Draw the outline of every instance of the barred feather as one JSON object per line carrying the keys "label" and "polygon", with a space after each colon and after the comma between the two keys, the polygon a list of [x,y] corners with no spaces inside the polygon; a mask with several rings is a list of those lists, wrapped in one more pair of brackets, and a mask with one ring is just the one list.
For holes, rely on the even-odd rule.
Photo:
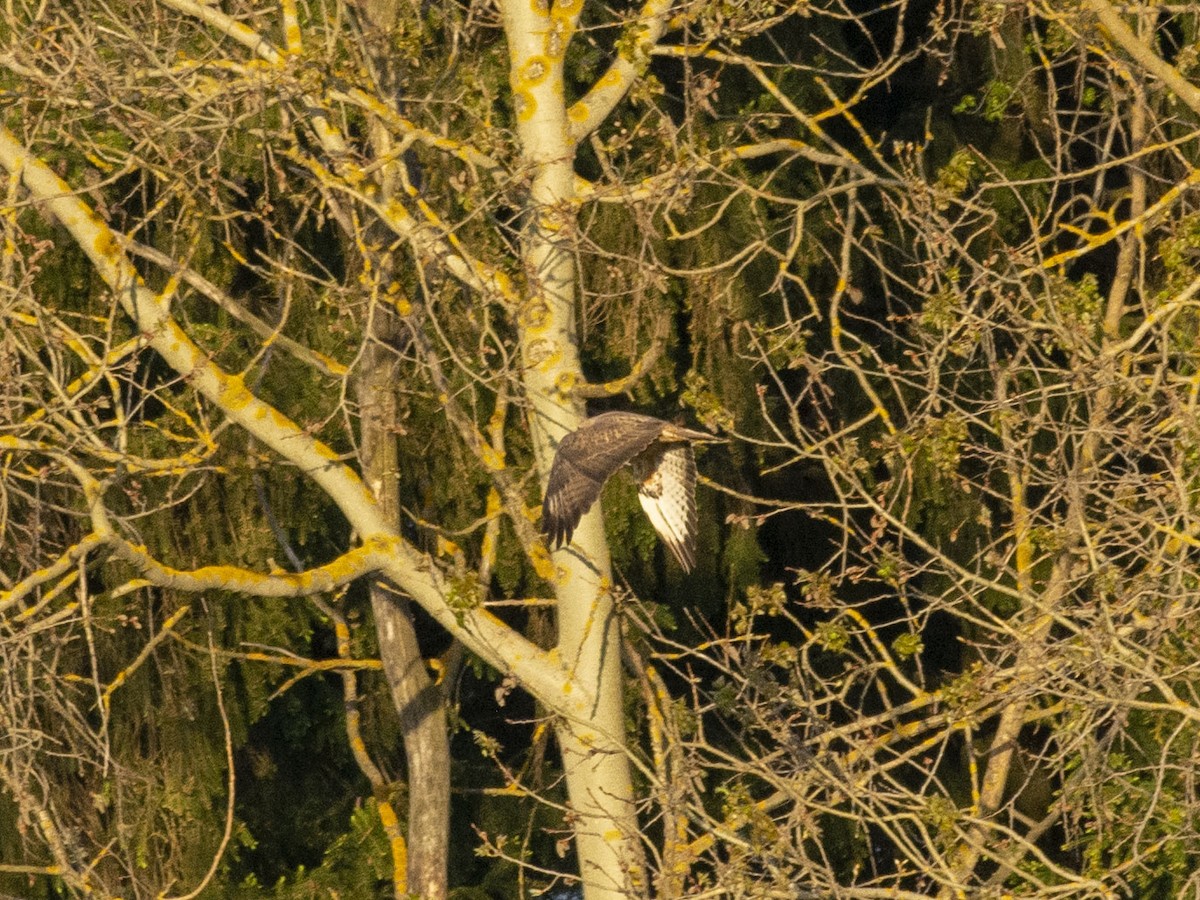
{"label": "barred feather", "polygon": [[580,520],[597,500],[607,479],[624,466],[630,464],[638,481],[639,501],[655,529],[686,572],[695,565],[696,509],[694,497],[696,473],[691,441],[715,439],[710,434],[676,426],[656,418],[628,412],[608,412],[588,420],[561,441],[552,466],[543,507],[542,529],[554,549],[569,542]]}

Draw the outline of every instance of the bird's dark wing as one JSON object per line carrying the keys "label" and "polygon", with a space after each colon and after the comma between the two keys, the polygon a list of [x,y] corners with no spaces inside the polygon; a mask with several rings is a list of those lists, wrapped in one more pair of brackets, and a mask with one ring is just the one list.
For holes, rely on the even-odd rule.
{"label": "bird's dark wing", "polygon": [[635,474],[638,478],[638,495],[641,506],[662,540],[672,552],[685,572],[690,572],[695,564],[697,517],[695,498],[696,472],[693,450],[689,443],[656,444],[634,462]]}
{"label": "bird's dark wing", "polygon": [[548,536],[552,549],[568,543],[581,518],[595,502],[608,478],[660,437],[667,423],[651,417],[625,412],[610,412],[588,419],[575,431],[563,438],[557,450],[550,474],[543,506],[542,530]]}

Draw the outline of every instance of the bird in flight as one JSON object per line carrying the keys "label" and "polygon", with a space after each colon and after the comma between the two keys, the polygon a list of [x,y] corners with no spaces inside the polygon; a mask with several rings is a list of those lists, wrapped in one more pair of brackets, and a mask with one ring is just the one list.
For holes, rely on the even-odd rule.
{"label": "bird in flight", "polygon": [[617,411],[604,413],[584,421],[578,429],[564,437],[557,448],[543,504],[542,529],[555,549],[569,542],[581,518],[597,500],[607,479],[628,463],[636,480],[640,504],[660,537],[664,541],[686,573],[694,567],[697,524],[695,497],[696,472],[692,442],[720,440],[711,434],[678,426],[646,415]]}

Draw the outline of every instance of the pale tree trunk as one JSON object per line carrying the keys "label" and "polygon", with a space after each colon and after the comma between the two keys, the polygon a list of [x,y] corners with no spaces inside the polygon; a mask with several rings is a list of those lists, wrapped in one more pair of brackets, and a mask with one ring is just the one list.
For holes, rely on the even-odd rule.
{"label": "pale tree trunk", "polygon": [[[532,172],[530,205],[526,213],[522,246],[528,293],[519,312],[521,349],[533,441],[543,485],[558,441],[582,421],[585,410],[571,388],[582,381],[574,311],[577,278],[572,247],[575,238],[574,153],[565,103],[562,61],[582,3],[546,4],[509,0],[502,7],[510,57],[510,77],[524,160]],[[587,900],[604,900],[639,893],[645,879],[640,857],[630,767],[625,748],[618,628],[611,593],[610,561],[598,506],[581,520],[572,548],[555,554],[560,659],[594,700],[583,718],[559,720],[558,731],[584,893]]]}

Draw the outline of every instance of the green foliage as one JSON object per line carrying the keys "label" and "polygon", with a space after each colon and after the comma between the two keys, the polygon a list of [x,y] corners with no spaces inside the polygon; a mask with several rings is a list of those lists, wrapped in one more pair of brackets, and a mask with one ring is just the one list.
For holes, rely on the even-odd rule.
{"label": "green foliage", "polygon": [[827,572],[814,572],[803,570],[798,573],[796,580],[806,603],[816,609],[830,609],[836,606],[836,598],[833,580]]}
{"label": "green foliage", "polygon": [[623,476],[610,480],[603,493],[601,502],[605,515],[605,527],[614,563],[618,569],[628,570],[633,567],[652,567],[655,563],[659,541],[653,527],[643,513],[632,480]]}
{"label": "green foliage", "polygon": [[977,663],[941,687],[942,698],[950,709],[965,712],[978,704],[984,694],[985,689],[984,680],[984,674],[981,664]]}
{"label": "green foliage", "polygon": [[850,634],[843,624],[830,620],[826,620],[818,624],[816,631],[816,640],[822,648],[832,653],[839,653],[845,651],[850,646]]}
{"label": "green foliage", "polygon": [[768,362],[774,368],[783,370],[803,368],[808,362],[808,342],[814,336],[810,330],[791,327],[776,329],[769,329],[756,323],[751,326],[765,343]]}
{"label": "green foliage", "polygon": [[[969,481],[962,474],[964,449],[968,444],[969,433],[966,420],[952,413],[941,417],[932,417],[913,423],[895,438],[896,451],[888,456],[895,477],[903,479],[908,491],[904,504],[906,517],[933,538],[953,544],[965,530],[979,528],[980,500],[970,489]],[[906,566],[902,557],[885,549],[877,566],[877,574],[885,581],[896,583],[905,578]]]}
{"label": "green foliage", "polygon": [[1090,272],[1077,281],[1058,277],[1050,283],[1045,305],[1037,307],[1031,313],[1032,320],[1036,322],[1049,319],[1058,325],[1052,336],[1046,338],[1046,346],[1066,350],[1074,350],[1094,343],[1099,336],[1103,320],[1104,297],[1100,294],[1097,278]]}
{"label": "green foliage", "polygon": [[1013,102],[1019,102],[1020,97],[1013,85],[999,80],[992,80],[984,88],[981,96],[966,94],[954,108],[954,113],[978,113],[986,121],[995,123],[1003,120]]}
{"label": "green foliage", "polygon": [[911,632],[896,637],[892,643],[892,648],[898,657],[903,660],[912,658],[924,650],[924,643],[919,633]]}
{"label": "green foliage", "polygon": [[[966,308],[965,297],[953,287],[947,287],[931,295],[925,301],[918,320],[922,327],[934,333],[947,331],[960,324]],[[959,280],[958,269],[952,268],[945,273],[945,281],[952,286]]]}
{"label": "green foliage", "polygon": [[[1131,842],[1140,851],[1127,881],[1137,896],[1176,896],[1194,873],[1196,861],[1200,856],[1200,843],[1195,840],[1197,817],[1188,786],[1177,777],[1174,765],[1169,766],[1171,773],[1163,780],[1154,760],[1147,756],[1146,747],[1162,747],[1173,761],[1187,759],[1197,746],[1197,734],[1190,727],[1182,733],[1166,727],[1160,717],[1134,712],[1128,739],[1102,755],[1088,754],[1088,765],[1095,765],[1087,791],[1064,793],[1060,800],[1079,829],[1070,846],[1082,854],[1089,877],[1103,878],[1115,858],[1124,858]],[[1083,759],[1075,758],[1070,766],[1077,776],[1082,774]]]}
{"label": "green foliage", "polygon": [[706,378],[698,372],[692,370],[685,377],[686,388],[680,398],[681,402],[693,409],[704,426],[715,431],[731,429],[734,425],[733,415],[724,408],[718,396],[710,387]]}
{"label": "green foliage", "polygon": [[[759,545],[756,529],[749,527],[725,530],[721,559],[724,580],[728,587],[728,594],[732,596],[752,590],[760,578],[761,567],[768,559]],[[710,528],[704,534],[714,533],[709,542],[714,543],[718,540],[717,535],[722,531],[713,520],[716,512],[710,513],[708,507],[702,507],[702,511],[706,516]]]}
{"label": "green foliage", "polygon": [[473,574],[466,573],[451,580],[447,596],[447,604],[459,614],[479,607],[484,598],[484,589]]}
{"label": "green foliage", "polygon": [[269,886],[260,884],[257,876],[249,875],[238,885],[227,890],[225,896],[251,899],[274,900],[321,900],[333,896],[382,899],[394,896],[391,881],[391,856],[387,837],[380,822],[377,802],[369,797],[351,812],[347,831],[330,841],[319,864],[313,867],[299,866],[291,873]]}
{"label": "green foliage", "polygon": [[956,151],[948,163],[938,171],[936,183],[938,188],[953,197],[963,196],[971,186],[980,168],[977,157],[973,151],[967,148],[963,148]]}
{"label": "green foliage", "polygon": [[935,794],[927,799],[925,807],[921,812],[921,817],[924,822],[935,830],[939,843],[945,848],[952,847],[955,834],[955,830],[960,818],[960,812],[953,802],[947,797]]}
{"label": "green foliage", "polygon": [[1176,223],[1170,235],[1161,241],[1159,247],[1159,257],[1168,275],[1175,275],[1182,272],[1190,274],[1194,269],[1194,265],[1200,254],[1200,214],[1194,214],[1183,218]]}
{"label": "green foliage", "polygon": [[729,618],[735,634],[744,635],[752,633],[757,619],[762,616],[777,616],[782,613],[787,603],[787,597],[781,582],[768,586],[751,586],[747,589],[745,602],[736,604],[730,609]]}

